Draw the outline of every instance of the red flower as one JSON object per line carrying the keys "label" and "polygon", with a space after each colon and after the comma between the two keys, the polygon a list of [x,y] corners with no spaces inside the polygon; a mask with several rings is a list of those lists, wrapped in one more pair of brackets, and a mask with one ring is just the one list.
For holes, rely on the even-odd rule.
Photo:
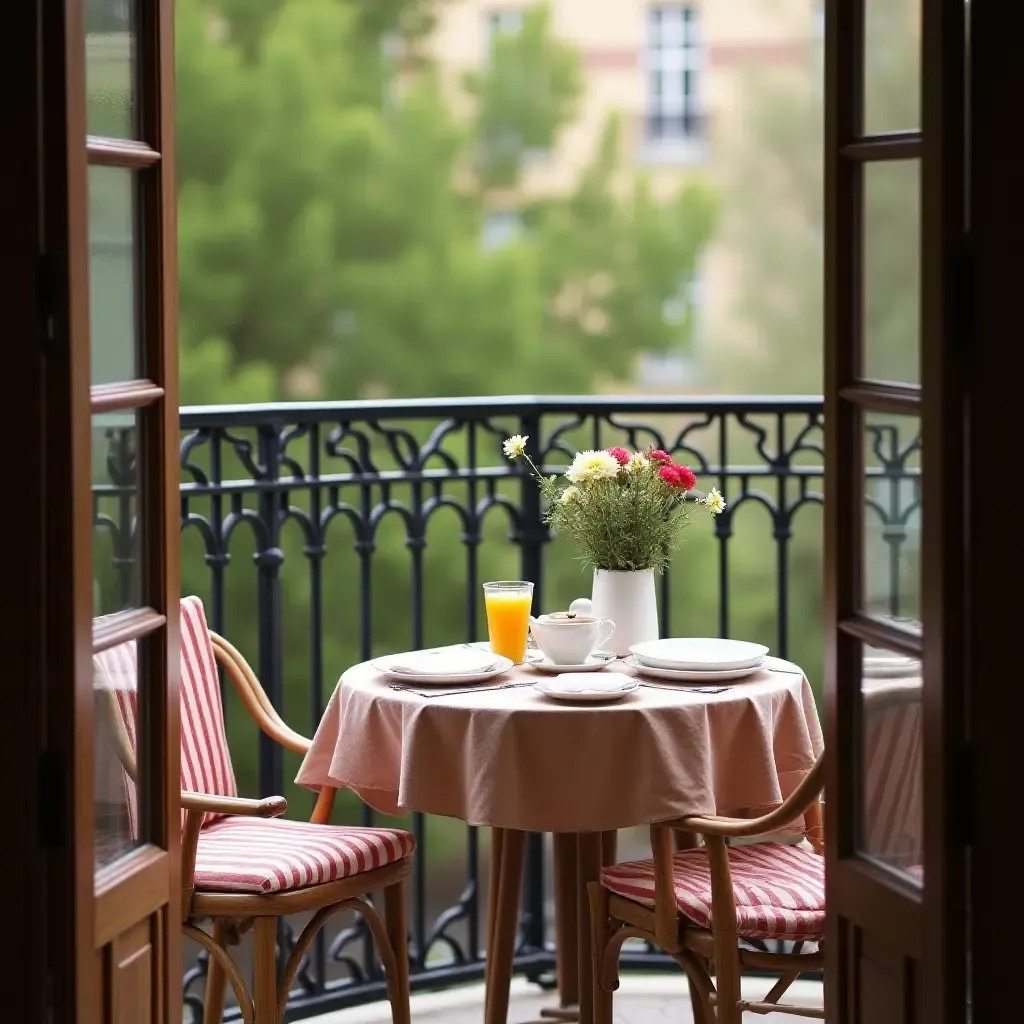
{"label": "red flower", "polygon": [[608,449],[607,448],[607,453],[614,457],[621,466],[625,466],[629,461],[631,457],[630,453],[625,449],[621,447],[613,447]]}
{"label": "red flower", "polygon": [[677,470],[679,468],[672,464],[668,464],[660,467],[658,473],[661,479],[667,484],[672,487],[679,487],[680,485]]}
{"label": "red flower", "polygon": [[680,481],[680,485],[682,489],[688,491],[693,489],[696,484],[696,475],[686,466],[677,464],[675,467]]}
{"label": "red flower", "polygon": [[672,463],[660,466],[658,472],[661,479],[671,487],[685,491],[691,490],[695,486],[696,477],[688,467]]}
{"label": "red flower", "polygon": [[652,449],[648,455],[649,460],[656,463],[668,464],[672,462],[670,455],[662,449]]}

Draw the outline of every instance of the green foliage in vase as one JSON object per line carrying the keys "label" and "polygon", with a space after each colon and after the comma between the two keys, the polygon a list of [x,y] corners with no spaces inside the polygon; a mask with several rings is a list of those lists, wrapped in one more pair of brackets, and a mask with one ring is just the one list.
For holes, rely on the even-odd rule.
{"label": "green foliage in vase", "polygon": [[670,563],[673,550],[678,547],[695,507],[717,516],[727,505],[716,487],[697,500],[686,500],[696,484],[696,477],[688,467],[675,463],[666,452],[650,448],[642,452],[631,452],[621,447],[578,452],[564,475],[569,484],[562,484],[556,476],[543,476],[526,451],[528,438],[515,434],[504,442],[504,451],[508,458],[525,460],[535,478],[546,505],[544,516],[556,536],[566,537],[577,550],[584,567],[592,570],[635,571],[652,569],[661,575]]}

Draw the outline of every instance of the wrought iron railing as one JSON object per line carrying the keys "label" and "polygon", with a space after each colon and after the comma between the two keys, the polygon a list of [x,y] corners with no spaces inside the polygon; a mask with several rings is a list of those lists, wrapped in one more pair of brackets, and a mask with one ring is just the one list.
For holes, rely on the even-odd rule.
{"label": "wrought iron railing", "polygon": [[[298,729],[314,730],[338,676],[348,665],[391,649],[483,638],[481,582],[514,574],[534,580],[538,607],[559,607],[590,590],[568,551],[548,536],[537,489],[520,467],[501,457],[501,440],[512,433],[528,435],[531,455],[553,471],[565,466],[578,447],[659,446],[693,467],[701,486],[718,486],[729,502],[725,514],[694,528],[659,588],[662,631],[757,637],[782,656],[800,660],[813,680],[820,671],[820,515],[822,476],[822,401],[816,397],[588,398],[510,397],[192,408],[181,410],[182,587],[205,598],[212,628],[225,633],[251,659],[272,701]],[[412,885],[410,946],[414,989],[436,988],[483,977],[481,944],[486,830],[413,814],[409,822],[420,843]],[[870,576],[888,581],[884,612],[896,615],[916,612],[906,570],[915,552],[918,444],[914,423],[869,422],[865,426],[872,530],[864,542]],[[383,997],[384,985],[366,935],[355,925],[321,937],[301,970],[290,1003],[290,1019]],[[102,611],[123,607],[132,597],[133,454],[129,424],[105,427],[106,476],[95,488],[97,523],[111,558],[97,575]],[[516,971],[542,983],[552,980],[548,844],[539,834],[529,840]],[[313,798],[291,786],[297,764],[247,724],[228,694],[229,736],[242,788],[265,795],[288,792],[296,817],[309,810]],[[186,1006],[201,1020],[203,960],[199,955],[185,977]],[[626,965],[656,967],[669,962],[651,949],[637,948],[624,953]],[[340,810],[366,824],[376,815],[353,801]],[[294,929],[285,924],[280,941],[290,942]]]}

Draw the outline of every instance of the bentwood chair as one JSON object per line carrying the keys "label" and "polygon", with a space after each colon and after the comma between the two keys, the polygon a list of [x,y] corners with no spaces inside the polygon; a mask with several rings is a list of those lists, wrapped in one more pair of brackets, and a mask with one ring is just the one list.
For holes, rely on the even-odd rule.
{"label": "bentwood chair", "polygon": [[[410,1024],[410,1010],[404,882],[410,871],[414,836],[399,829],[346,827],[282,820],[288,804],[280,795],[259,800],[239,798],[226,738],[217,664],[222,667],[261,730],[286,748],[304,755],[311,742],[289,728],[279,716],[249,665],[227,641],[208,630],[201,600],[192,596],[181,601],[181,726],[182,884],[181,913],[184,934],[209,952],[209,969],[204,1004],[205,1024],[219,1024],[223,1015],[226,982],[231,984],[246,1024],[279,1024],[301,960],[329,917],[344,910],[359,913],[368,927],[383,965],[394,1024]],[[94,661],[107,679],[105,690],[115,742],[124,771],[127,818],[133,834],[137,833],[136,761],[136,651],[132,642],[98,654]],[[305,912],[313,913],[279,972],[276,943],[278,917]],[[253,984],[250,991],[227,949],[251,928],[254,934]],[[383,892],[383,921],[365,894]],[[317,807],[323,819],[328,816],[333,793]]]}
{"label": "bentwood chair", "polygon": [[[802,972],[823,970],[825,922],[824,840],[820,796],[823,783],[823,754],[790,797],[773,812],[756,818],[688,817],[653,825],[650,831],[653,858],[606,867],[599,882],[590,885],[595,1024],[612,1024],[612,993],[618,986],[618,954],[627,938],[643,938],[670,954],[688,974],[696,1000],[694,1012],[696,1024],[740,1024],[744,1012],[782,1012],[823,1019],[824,1009],[778,1002]],[[919,877],[921,873],[921,723],[920,682],[877,685],[864,691],[865,797],[862,845],[866,853]],[[739,984],[744,967],[780,973],[780,978],[761,1001],[743,1001]],[[771,841],[729,846],[729,840],[773,837],[795,823],[804,840],[798,845]],[[675,852],[671,836],[677,831],[703,837],[703,845]],[[791,940],[791,951],[782,953],[753,947],[756,940]]]}

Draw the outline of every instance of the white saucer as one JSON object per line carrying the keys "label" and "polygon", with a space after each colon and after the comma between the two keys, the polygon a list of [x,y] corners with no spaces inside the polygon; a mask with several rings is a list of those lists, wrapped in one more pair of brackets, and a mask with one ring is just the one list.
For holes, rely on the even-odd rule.
{"label": "white saucer", "polygon": [[740,679],[760,671],[764,665],[758,664],[743,668],[715,671],[659,668],[641,663],[632,655],[625,659],[625,663],[643,676],[671,681],[713,683]]}
{"label": "white saucer", "polygon": [[561,674],[549,680],[541,680],[533,684],[534,689],[551,698],[572,703],[591,703],[616,701],[637,689],[639,685],[635,679],[619,674],[613,674],[597,677],[570,672]]}
{"label": "white saucer", "polygon": [[586,663],[574,665],[553,663],[545,657],[541,660],[529,660],[530,667],[539,672],[554,675],[565,673],[576,673],[597,671],[606,667],[618,659],[612,652],[595,652],[587,658]]}

